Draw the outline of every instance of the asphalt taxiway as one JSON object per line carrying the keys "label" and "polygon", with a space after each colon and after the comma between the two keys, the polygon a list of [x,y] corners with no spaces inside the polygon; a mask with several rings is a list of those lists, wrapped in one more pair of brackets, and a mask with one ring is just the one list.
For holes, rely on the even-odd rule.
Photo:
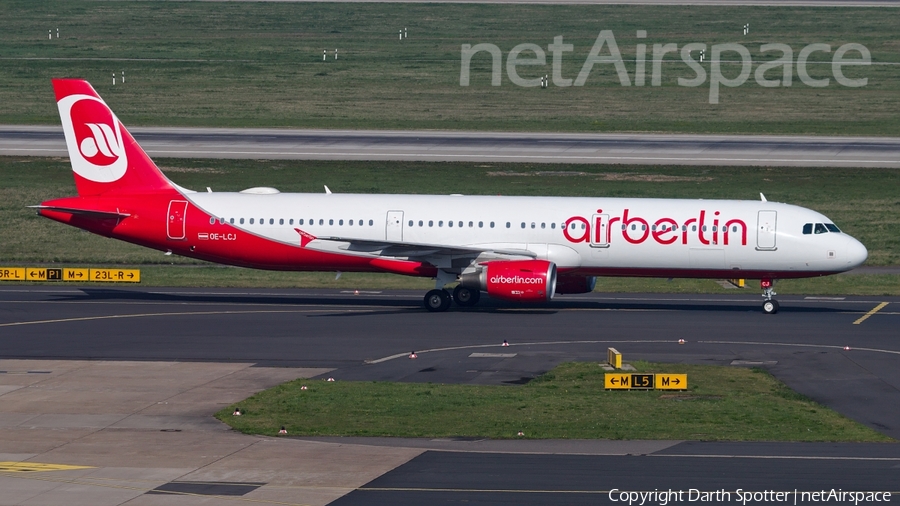
{"label": "asphalt taxiway", "polygon": [[[425,131],[254,129],[135,127],[128,129],[151,157],[262,159],[442,161],[604,164],[845,167],[900,168],[900,137],[844,137],[648,134],[532,133]],[[61,127],[0,125],[0,156],[68,156]]]}
{"label": "asphalt taxiway", "polygon": [[[231,490],[238,499],[286,504],[447,504],[465,501],[476,504],[611,503],[610,490],[729,490],[734,504],[736,490],[810,491],[824,489],[897,491],[900,444],[824,444],[584,441],[507,441],[326,438],[278,441],[232,434],[201,413],[244,397],[250,391],[294,377],[327,375],[340,381],[360,379],[505,384],[523,383],[563,360],[604,360],[608,346],[615,346],[627,359],[764,367],[796,390],[885,434],[900,439],[900,345],[896,338],[899,297],[779,297],[783,309],[776,315],[761,314],[758,294],[750,291],[724,295],[600,294],[563,296],[544,306],[520,306],[483,299],[479,307],[434,314],[422,309],[420,292],[388,291],[185,289],[9,285],[0,287],[0,366],[21,375],[0,374],[0,420],[8,437],[0,437],[0,460],[28,460],[94,466],[95,470],[58,471],[59,479],[89,490],[92,503],[167,504],[161,494],[177,494],[184,503],[206,482],[214,493]],[[0,487],[33,499],[53,497],[49,482],[4,474],[0,465]],[[96,483],[127,484],[130,494],[110,495]],[[164,392],[125,402],[160,379]],[[133,456],[132,466],[115,456],[115,445]],[[292,475],[292,457],[305,462]],[[166,460],[163,447],[180,444]],[[346,474],[338,471],[333,462],[346,462]],[[150,444],[152,458],[140,454]],[[41,372],[63,375],[43,379]],[[101,372],[118,367],[118,375]],[[406,358],[415,349],[418,359]]]}

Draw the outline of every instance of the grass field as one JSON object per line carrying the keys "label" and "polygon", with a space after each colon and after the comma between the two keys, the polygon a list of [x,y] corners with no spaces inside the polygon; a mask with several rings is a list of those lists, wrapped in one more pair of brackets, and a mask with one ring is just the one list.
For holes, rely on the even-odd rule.
{"label": "grass field", "polygon": [[[900,9],[854,8],[530,5],[355,4],[252,2],[89,2],[5,0],[0,25],[0,123],[58,123],[49,78],[73,75],[89,79],[127,125],[282,126],[330,128],[377,128],[566,131],[635,131],[741,133],[800,133],[854,135],[900,135]],[[831,51],[848,42],[863,44],[871,51],[874,66],[844,68],[848,77],[870,79],[861,89],[838,86],[832,76],[829,86],[815,89],[800,82],[795,68],[791,87],[763,88],[752,77],[746,85],[722,89],[719,105],[708,104],[709,83],[693,88],[677,86],[676,78],[695,76],[675,52],[665,56],[660,85],[622,87],[610,64],[595,66],[583,87],[526,88],[512,85],[503,64],[502,86],[490,85],[490,59],[483,52],[473,60],[471,86],[460,86],[462,44],[496,44],[505,57],[516,44],[533,43],[545,49],[559,35],[575,49],[562,55],[562,77],[576,77],[601,29],[612,31],[634,85],[636,43],[648,44],[648,60],[655,44],[708,44],[743,43],[756,63],[779,56],[779,52],[760,54],[762,43],[790,44],[795,60],[802,48],[814,42],[831,45]],[[819,52],[811,54],[810,75],[815,78],[831,76],[830,54]],[[551,52],[545,65],[517,67],[523,79],[552,74]],[[111,74],[125,70],[127,80],[113,87]],[[738,74],[738,66],[725,64],[723,72],[730,78]],[[398,29],[408,28],[409,39],[398,40]],[[647,30],[647,39],[636,39],[637,30]],[[741,35],[744,23],[751,25],[750,35]],[[774,80],[779,68],[765,74]]]}
{"label": "grass field", "polygon": [[[519,430],[529,439],[648,439],[806,441],[892,441],[792,391],[764,371],[729,367],[639,363],[633,364],[641,372],[687,373],[690,387],[687,392],[639,391],[604,391],[604,371],[595,363],[566,363],[523,386],[485,386],[420,383],[291,381],[260,393],[220,411],[216,417],[241,432],[274,435],[284,425],[290,435],[327,436],[460,437],[516,438]],[[231,416],[237,406],[245,413],[240,417]]]}

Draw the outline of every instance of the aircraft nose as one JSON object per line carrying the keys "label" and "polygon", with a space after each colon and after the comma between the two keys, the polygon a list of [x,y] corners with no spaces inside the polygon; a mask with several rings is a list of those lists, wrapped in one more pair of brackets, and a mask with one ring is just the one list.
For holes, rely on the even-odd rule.
{"label": "aircraft nose", "polygon": [[868,254],[866,247],[859,241],[853,237],[847,236],[845,248],[846,251],[845,256],[850,267],[853,268],[860,266],[866,261]]}

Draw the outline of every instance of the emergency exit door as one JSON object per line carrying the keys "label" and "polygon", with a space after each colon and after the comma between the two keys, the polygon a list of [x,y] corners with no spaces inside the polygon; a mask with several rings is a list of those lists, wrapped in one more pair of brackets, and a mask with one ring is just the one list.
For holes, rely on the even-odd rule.
{"label": "emergency exit door", "polygon": [[393,242],[403,242],[403,211],[388,211],[386,219],[386,240]]}

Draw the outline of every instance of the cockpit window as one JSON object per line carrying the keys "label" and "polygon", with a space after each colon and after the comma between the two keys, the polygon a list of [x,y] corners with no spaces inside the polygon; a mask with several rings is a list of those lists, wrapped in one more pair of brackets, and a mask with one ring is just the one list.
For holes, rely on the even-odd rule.
{"label": "cockpit window", "polygon": [[808,223],[803,225],[802,233],[805,235],[809,235],[812,234],[813,227],[813,223]]}
{"label": "cockpit window", "polygon": [[835,225],[830,223],[826,223],[825,226],[828,230],[830,232],[839,233],[841,232],[837,226]]}
{"label": "cockpit window", "polygon": [[816,223],[815,226],[814,233],[816,234],[820,234],[827,233],[828,231],[824,224],[818,223]]}

